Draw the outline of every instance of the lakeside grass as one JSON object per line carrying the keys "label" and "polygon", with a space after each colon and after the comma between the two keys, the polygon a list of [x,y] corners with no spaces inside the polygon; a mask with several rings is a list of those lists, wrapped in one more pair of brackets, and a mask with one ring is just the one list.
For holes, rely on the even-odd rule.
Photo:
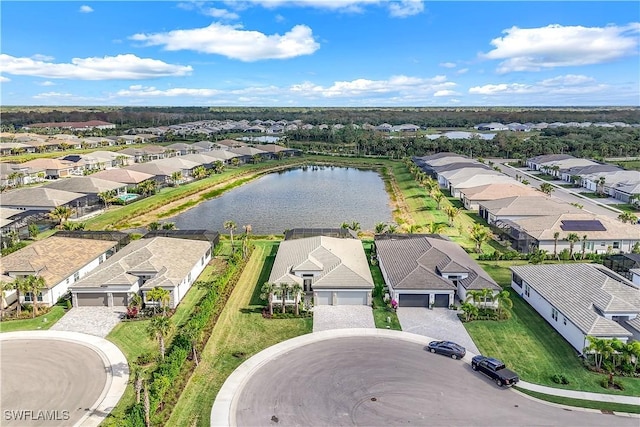
{"label": "lakeside grass", "polygon": [[217,323],[207,344],[200,355],[201,360],[174,408],[167,426],[209,426],[211,408],[217,394],[227,377],[245,360],[260,351],[277,343],[312,331],[312,318],[284,319],[264,319],[261,312],[264,305],[259,299],[260,287],[268,278],[275,256],[279,242],[269,241],[255,241],[256,247]]}
{"label": "lakeside grass", "polygon": [[5,320],[0,323],[0,332],[28,331],[35,330],[47,330],[53,326],[66,312],[65,307],[58,305],[54,305],[48,313],[40,315],[35,318],[22,319],[18,320]]}

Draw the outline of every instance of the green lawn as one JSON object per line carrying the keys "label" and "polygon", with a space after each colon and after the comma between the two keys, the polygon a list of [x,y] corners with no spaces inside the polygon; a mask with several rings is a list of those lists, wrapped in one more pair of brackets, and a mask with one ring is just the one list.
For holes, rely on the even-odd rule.
{"label": "green lawn", "polygon": [[59,320],[65,313],[64,307],[55,304],[48,313],[39,316],[35,318],[16,320],[9,320],[0,322],[0,332],[26,331],[31,330],[47,330]]}
{"label": "green lawn", "polygon": [[262,283],[268,278],[279,242],[269,241],[256,241],[256,247],[253,254],[220,317],[206,346],[201,355],[201,363],[195,371],[175,407],[167,424],[169,426],[209,426],[210,410],[217,394],[227,377],[243,362],[249,357],[268,347],[280,342],[312,331],[312,319],[263,319],[261,312],[264,306],[258,297]]}
{"label": "green lawn", "polygon": [[605,402],[568,398],[540,393],[516,387],[521,392],[536,398],[554,403],[578,407],[596,409],[603,411],[622,412],[629,413],[640,414],[640,405],[636,405],[620,404]]}
{"label": "green lawn", "polygon": [[[385,283],[380,268],[378,264],[373,265],[369,263],[370,269],[374,283],[373,301],[374,301],[373,315],[376,328],[398,330],[402,330],[396,312],[391,309],[384,303],[382,291]],[[369,240],[370,241],[363,241],[363,244],[367,258],[370,259],[371,249],[373,245],[373,241]],[[386,322],[389,317],[390,322]]]}
{"label": "green lawn", "polygon": [[[618,378],[625,388],[623,393],[605,390],[598,384],[603,375],[591,372],[584,368],[576,352],[559,333],[554,330],[533,308],[516,293],[510,289],[512,302],[511,319],[503,321],[475,321],[464,324],[466,328],[482,353],[501,359],[519,374],[524,381],[555,387],[601,393],[640,395],[640,379],[628,378]],[[481,262],[482,266],[499,284],[505,287],[510,283],[509,265],[522,264],[524,261]],[[563,386],[554,383],[550,377],[555,374],[564,374],[571,383]]]}

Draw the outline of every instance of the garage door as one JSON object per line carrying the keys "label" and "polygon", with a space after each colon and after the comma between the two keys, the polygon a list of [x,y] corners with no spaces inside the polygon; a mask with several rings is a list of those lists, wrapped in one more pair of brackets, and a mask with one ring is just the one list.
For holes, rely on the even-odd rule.
{"label": "garage door", "polygon": [[324,292],[317,292],[316,297],[316,299],[314,303],[316,305],[332,305],[332,292],[328,292],[326,291]]}
{"label": "garage door", "polygon": [[443,307],[447,308],[449,305],[449,295],[447,294],[436,294],[435,297],[434,306],[437,307]]}
{"label": "garage door", "polygon": [[367,291],[341,291],[337,293],[337,305],[367,305]]}
{"label": "garage door", "polygon": [[113,293],[113,305],[116,306],[127,306],[128,302],[127,294],[125,293]]}
{"label": "garage door", "polygon": [[399,307],[428,307],[429,303],[429,294],[415,295],[417,294],[400,294],[399,299]]}
{"label": "garage door", "polygon": [[108,306],[107,294],[101,293],[78,293],[77,298],[78,306]]}

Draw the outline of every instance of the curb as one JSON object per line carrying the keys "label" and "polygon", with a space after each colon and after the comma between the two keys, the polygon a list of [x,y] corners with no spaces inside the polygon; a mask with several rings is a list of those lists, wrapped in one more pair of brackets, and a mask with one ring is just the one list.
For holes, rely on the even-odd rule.
{"label": "curb", "polygon": [[104,363],[107,375],[105,385],[98,399],[92,406],[89,413],[82,417],[74,426],[93,427],[100,425],[118,403],[124,392],[129,380],[129,366],[124,355],[116,345],[100,337],[75,332],[57,331],[20,331],[18,332],[9,332],[0,334],[0,342],[14,340],[53,340],[70,342],[82,345],[94,351],[100,356]]}

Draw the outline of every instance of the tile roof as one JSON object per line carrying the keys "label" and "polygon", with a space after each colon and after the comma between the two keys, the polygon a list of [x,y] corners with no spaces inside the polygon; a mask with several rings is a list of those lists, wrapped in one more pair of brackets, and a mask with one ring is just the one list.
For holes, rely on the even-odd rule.
{"label": "tile roof", "polygon": [[2,205],[7,206],[18,206],[27,208],[31,207],[36,208],[54,208],[61,205],[67,204],[76,200],[87,196],[84,194],[42,187],[35,187],[33,188],[23,188],[8,192],[2,194]]}
{"label": "tile roof", "polygon": [[460,280],[460,284],[467,289],[488,289],[499,290],[501,289],[480,266],[456,243],[445,239],[420,235],[416,235],[412,237],[399,239],[383,237],[375,240],[377,258],[386,271],[389,282],[388,285],[394,289],[417,290],[456,290],[455,285],[449,280],[442,277],[440,273],[455,273],[468,274],[467,278]]}
{"label": "tile roof", "polygon": [[310,271],[322,271],[315,277],[312,287],[316,289],[334,289],[338,288],[351,289],[373,289],[373,281],[361,241],[354,239],[345,239],[322,236],[311,237],[291,240],[281,242],[278,251],[269,279],[271,283],[303,283],[303,279],[292,273],[297,270]]}
{"label": "tile roof", "polygon": [[630,282],[603,266],[596,264],[576,263],[578,264],[555,264],[514,266],[510,268],[549,303],[580,329],[584,334],[596,336],[631,336],[629,332],[617,323],[602,316],[598,312],[605,312],[611,315],[618,313],[640,313],[640,290],[632,286]]}
{"label": "tile roof", "polygon": [[529,196],[544,197],[538,190],[536,190],[516,181],[512,183],[495,183],[466,188],[461,191],[468,200],[489,200],[502,199],[507,197],[520,196]]}
{"label": "tile roof", "polygon": [[568,213],[546,216],[539,216],[522,219],[514,219],[513,221],[532,237],[538,240],[554,240],[553,236],[555,232],[560,232],[562,237],[566,236],[570,231],[565,232],[562,228],[563,222],[568,220],[579,221],[598,220],[604,227],[606,231],[590,231],[586,232],[589,240],[595,240],[599,239],[604,240],[620,239],[627,240],[640,240],[640,227],[632,224],[626,224],[608,217],[587,213]]}
{"label": "tile roof", "polygon": [[137,240],[130,243],[94,270],[82,280],[74,284],[69,288],[97,288],[115,285],[131,285],[138,280],[137,274],[148,274],[154,276],[144,284],[144,288],[159,286],[177,286],[189,273],[193,267],[211,247],[210,242],[163,237],[153,237],[155,238]]}
{"label": "tile roof", "polygon": [[582,212],[580,209],[558,199],[549,198],[536,190],[532,191],[538,195],[526,196],[519,196],[507,197],[491,200],[481,201],[479,204],[490,213],[497,216],[523,215],[524,216],[547,216],[555,214],[572,213],[578,213]]}
{"label": "tile roof", "polygon": [[96,194],[125,187],[125,184],[98,178],[91,176],[83,176],[81,177],[77,177],[63,178],[52,182],[45,185],[44,188],[49,188],[86,194]]}
{"label": "tile roof", "polygon": [[139,184],[139,183],[154,177],[154,175],[146,173],[133,170],[123,169],[110,169],[95,173],[91,176],[98,178],[122,183],[127,184]]}
{"label": "tile roof", "polygon": [[15,252],[0,258],[0,272],[5,273],[13,272],[20,273],[36,274],[44,278],[48,288],[52,288],[65,278],[69,277],[105,252],[115,247],[118,242],[101,240],[60,237],[53,236],[46,239],[35,242]]}

